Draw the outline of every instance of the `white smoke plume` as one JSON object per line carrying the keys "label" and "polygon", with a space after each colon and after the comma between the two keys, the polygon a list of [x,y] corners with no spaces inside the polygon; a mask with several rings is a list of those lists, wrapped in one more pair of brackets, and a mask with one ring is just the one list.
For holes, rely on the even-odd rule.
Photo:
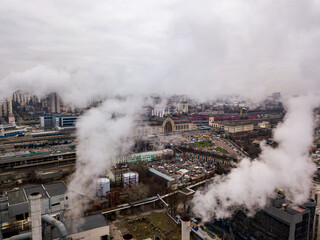
{"label": "white smoke plume", "polygon": [[308,198],[312,177],[316,169],[316,167],[311,158],[309,153],[313,140],[313,130],[314,124],[313,111],[320,103],[320,97],[310,96],[300,96],[287,101],[287,113],[283,122],[278,125],[274,132],[274,138],[279,144],[278,148],[273,148],[267,145],[263,146],[261,154],[258,159],[251,160],[246,158],[241,160],[240,164],[227,176],[218,178],[203,192],[197,192],[193,200],[195,204],[194,212],[205,220],[209,220],[213,217],[220,218],[230,217],[237,209],[242,208],[246,209],[252,214],[267,205],[270,198],[274,196],[275,188],[279,188],[288,190],[295,203],[302,203]]}
{"label": "white smoke plume", "polygon": [[[57,91],[65,102],[77,106],[83,106],[93,100],[108,100],[99,107],[88,111],[79,121],[78,128],[79,145],[77,151],[79,162],[70,187],[90,196],[92,192],[88,184],[106,168],[111,166],[111,158],[128,148],[128,142],[122,147],[123,141],[134,125],[134,110],[141,107],[144,97],[157,92],[160,96],[174,94],[186,94],[193,98],[204,100],[212,99],[225,95],[237,93],[258,100],[276,90],[288,95],[312,93],[317,94],[320,88],[319,52],[320,30],[319,16],[320,12],[319,1],[263,0],[259,1],[251,0],[205,0],[200,2],[175,0],[135,1],[62,1],[36,0],[32,3],[13,0],[0,2],[0,79],[0,98],[8,97],[16,90],[42,95]],[[239,169],[252,166],[258,170],[257,175],[269,174],[274,169],[274,187],[282,180],[291,188],[282,172],[258,161],[250,163],[248,159],[239,164]],[[275,160],[290,155],[289,147],[295,147],[292,139],[277,136],[283,147],[276,151],[264,149],[261,159],[266,159],[265,155],[271,153]],[[306,117],[302,122],[301,129],[307,129],[296,140],[309,143],[311,135],[312,111],[306,111]],[[302,111],[298,99],[289,104],[289,114]],[[265,197],[269,192],[269,188],[265,192],[259,191],[261,202],[252,204],[261,207],[265,204]],[[306,162],[294,161],[298,167],[309,169],[310,165],[305,156]],[[219,215],[212,212],[216,204],[212,199],[212,206],[205,202],[210,215]],[[311,102],[299,98],[308,110],[315,105]],[[229,187],[230,194],[237,195],[237,188]],[[310,172],[302,172],[303,178],[310,179]],[[293,128],[291,134],[298,133],[299,129]],[[250,178],[243,178],[244,183],[251,182]],[[125,96],[124,101],[114,96]],[[112,119],[112,111],[118,117]],[[294,190],[299,197],[303,194]],[[226,199],[218,194],[217,198]],[[218,191],[221,195],[227,192]],[[81,208],[74,205],[73,209]],[[297,110],[293,105],[297,103]]]}
{"label": "white smoke plume", "polygon": [[96,193],[95,183],[97,178],[105,175],[107,169],[111,168],[115,159],[121,154],[126,154],[132,145],[132,131],[134,127],[136,117],[139,110],[136,106],[140,106],[139,100],[128,97],[124,99],[114,99],[106,100],[102,105],[87,112],[77,123],[77,138],[79,142],[77,146],[77,153],[76,172],[71,176],[71,180],[69,186],[70,194],[70,201],[76,206],[82,206],[74,209],[72,213],[79,217],[86,208],[87,199],[93,199]]}

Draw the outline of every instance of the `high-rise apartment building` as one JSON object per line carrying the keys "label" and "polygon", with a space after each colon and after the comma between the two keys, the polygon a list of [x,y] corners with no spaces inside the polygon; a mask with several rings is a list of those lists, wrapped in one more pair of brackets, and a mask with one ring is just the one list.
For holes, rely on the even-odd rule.
{"label": "high-rise apartment building", "polygon": [[49,104],[50,112],[53,113],[60,113],[61,111],[60,99],[58,95],[56,94],[58,93],[51,93],[49,96]]}
{"label": "high-rise apartment building", "polygon": [[0,102],[0,117],[6,117],[13,114],[12,105],[12,101],[11,99],[7,99],[2,102]]}

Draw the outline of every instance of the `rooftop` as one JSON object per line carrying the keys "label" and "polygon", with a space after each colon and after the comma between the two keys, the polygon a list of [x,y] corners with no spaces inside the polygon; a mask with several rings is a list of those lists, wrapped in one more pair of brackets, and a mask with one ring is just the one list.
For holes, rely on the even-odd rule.
{"label": "rooftop", "polygon": [[[82,232],[98,228],[103,227],[108,225],[108,223],[102,214],[97,214],[77,219],[68,219],[63,222],[66,228],[68,235],[72,235],[73,234]],[[59,234],[55,227],[52,231],[52,236],[51,233],[51,229],[49,225],[45,230],[44,233],[44,239],[54,239],[59,238]]]}
{"label": "rooftop", "polygon": [[168,181],[174,181],[175,179],[171,177],[156,170],[152,168],[149,168],[149,170],[150,172],[159,176],[163,178]]}
{"label": "rooftop", "polygon": [[61,195],[66,193],[67,192],[67,188],[65,184],[62,182],[55,182],[57,183],[53,183],[45,184],[43,185],[45,190],[46,190],[50,197],[55,196]]}
{"label": "rooftop", "polygon": [[235,126],[250,125],[254,123],[250,121],[223,121],[225,122],[221,122],[218,124],[222,124],[226,126]]}
{"label": "rooftop", "polygon": [[18,189],[20,190],[15,190],[8,192],[8,199],[9,205],[13,205],[25,202],[27,201],[24,190],[22,189]]}
{"label": "rooftop", "polygon": [[41,185],[37,185],[37,186],[28,187],[24,188],[26,194],[29,199],[30,194],[31,194],[35,192],[39,192],[41,195],[41,199],[46,198],[48,197],[46,193]]}

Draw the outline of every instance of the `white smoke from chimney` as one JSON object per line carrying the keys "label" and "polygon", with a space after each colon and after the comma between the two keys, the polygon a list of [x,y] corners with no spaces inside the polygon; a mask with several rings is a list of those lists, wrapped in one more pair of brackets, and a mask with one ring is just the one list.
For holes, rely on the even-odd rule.
{"label": "white smoke from chimney", "polygon": [[267,205],[270,198],[274,196],[275,188],[282,188],[288,191],[289,195],[292,196],[295,203],[301,203],[308,198],[311,180],[316,168],[309,154],[310,148],[313,141],[313,130],[314,124],[313,111],[320,103],[320,96],[301,96],[289,99],[286,104],[287,108],[287,112],[283,122],[278,125],[274,132],[274,139],[280,144],[276,149],[265,145],[262,148],[262,152],[258,159],[251,160],[246,158],[242,160],[236,168],[232,170],[229,175],[221,177],[217,177],[214,181],[205,191],[197,192],[193,200],[195,204],[193,211],[207,221],[213,217],[218,218],[223,218],[230,217],[237,209],[242,208],[247,209],[251,214]]}
{"label": "white smoke from chimney", "polygon": [[[210,0],[199,3],[188,1],[182,4],[180,0],[140,1],[96,1],[87,3],[69,0],[67,4],[57,1],[40,0],[38,4],[12,1],[0,2],[0,12],[1,20],[6,20],[0,29],[1,43],[4,48],[0,48],[0,75],[2,79],[0,83],[0,98],[9,97],[15,89],[41,96],[55,91],[61,96],[64,102],[79,106],[84,106],[91,101],[109,99],[98,108],[89,110],[79,121],[77,128],[79,143],[77,151],[79,162],[69,188],[74,189],[79,186],[79,193],[88,194],[84,186],[90,188],[90,180],[94,186],[93,178],[112,165],[111,159],[129,146],[124,140],[134,124],[134,107],[139,108],[141,101],[127,99],[124,102],[112,96],[141,96],[157,93],[162,95],[185,94],[197,99],[213,99],[222,95],[238,93],[258,100],[275,90],[284,94],[318,93],[320,87],[318,62],[320,58],[319,47],[319,33],[320,25],[318,19],[320,9],[318,1],[298,1],[294,3],[290,0],[268,0],[254,1],[230,0],[226,1]],[[276,153],[266,148],[263,152],[260,161],[252,162],[245,160],[240,163],[239,170],[235,168],[231,176],[239,175],[245,168],[258,170],[257,175],[271,175],[276,179],[271,179],[270,189],[263,189],[256,194],[261,201],[257,206],[264,206],[266,193],[281,180],[287,183],[291,176],[277,176],[284,173],[266,164],[266,154]],[[291,139],[278,137],[283,147],[276,151],[277,155],[291,156],[288,148],[295,147],[294,140],[307,142],[312,134],[307,123],[312,122],[309,110],[308,122],[303,119],[302,129],[307,129],[301,137]],[[221,190],[228,202],[228,195],[237,196],[239,191],[228,184],[231,180],[225,180],[228,191]],[[295,110],[293,106],[294,102],[288,106],[289,113],[300,110],[299,101]],[[309,169],[310,164],[296,161],[298,167]],[[250,184],[252,178],[243,178],[238,181]],[[210,201],[211,187],[208,194],[200,195]],[[306,109],[310,109],[313,103],[306,101]],[[305,178],[311,177],[309,172],[301,172]],[[112,110],[118,118],[112,119]],[[293,135],[299,129],[291,128]],[[254,173],[249,172],[248,177],[253,177]],[[209,215],[215,215],[211,208]]]}
{"label": "white smoke from chimney", "polygon": [[[76,172],[70,177],[69,190],[70,202],[77,207],[73,209],[73,214],[80,216],[85,208],[79,206],[85,206],[88,199],[92,199],[95,195],[95,182],[98,177],[106,173],[106,169],[110,169],[118,156],[122,154],[126,154],[132,145],[132,131],[135,125],[135,120],[139,111],[136,106],[140,106],[140,99],[129,97],[123,98],[109,99],[102,103],[99,107],[90,109],[85,115],[81,117],[77,123],[77,138],[79,142],[77,146],[77,153]],[[82,194],[85,198],[81,198]]]}

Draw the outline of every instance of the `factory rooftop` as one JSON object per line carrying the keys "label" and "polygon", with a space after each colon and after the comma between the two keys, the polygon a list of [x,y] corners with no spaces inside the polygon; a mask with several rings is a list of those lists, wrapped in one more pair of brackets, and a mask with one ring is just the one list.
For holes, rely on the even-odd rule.
{"label": "factory rooftop", "polygon": [[[107,226],[109,224],[108,223],[102,214],[95,214],[97,215],[92,215],[78,219],[67,219],[62,223],[65,225],[67,232],[69,236],[73,234],[84,232],[96,229]],[[45,240],[54,239],[58,239],[59,237],[59,233],[55,227],[51,232],[52,227],[48,226],[45,229],[44,234],[44,238]]]}
{"label": "factory rooftop", "polygon": [[21,189],[10,191],[6,194],[8,194],[8,203],[11,207],[11,205],[15,205],[23,203],[26,203],[30,194],[35,192],[39,192],[42,196],[41,199],[64,194],[67,190],[67,186],[62,182],[56,182],[54,183],[45,184],[41,185],[27,186]]}
{"label": "factory rooftop", "polygon": [[45,183],[44,188],[50,197],[53,196],[61,195],[67,192],[67,186],[62,182],[55,182],[57,183],[52,183],[46,184]]}
{"label": "factory rooftop", "polygon": [[22,189],[18,189],[20,190],[15,190],[8,192],[8,201],[9,205],[13,205],[25,202],[27,201],[26,195],[24,190]]}
{"label": "factory rooftop", "polygon": [[36,192],[39,192],[41,195],[42,200],[43,198],[47,198],[48,196],[42,185],[38,185],[36,186],[24,188],[24,190],[28,198],[32,193]]}
{"label": "factory rooftop", "polygon": [[179,157],[175,157],[175,159],[170,161],[158,162],[152,162],[148,163],[149,169],[150,172],[164,179],[169,182],[171,181],[175,181],[179,184],[188,184],[194,181],[197,181],[206,177],[214,174],[215,170],[214,164],[206,162],[202,160],[195,158],[189,158],[183,159]]}
{"label": "factory rooftop", "polygon": [[175,179],[167,175],[156,170],[152,168],[149,168],[149,171],[154,174],[170,182],[171,181],[175,181]]}

